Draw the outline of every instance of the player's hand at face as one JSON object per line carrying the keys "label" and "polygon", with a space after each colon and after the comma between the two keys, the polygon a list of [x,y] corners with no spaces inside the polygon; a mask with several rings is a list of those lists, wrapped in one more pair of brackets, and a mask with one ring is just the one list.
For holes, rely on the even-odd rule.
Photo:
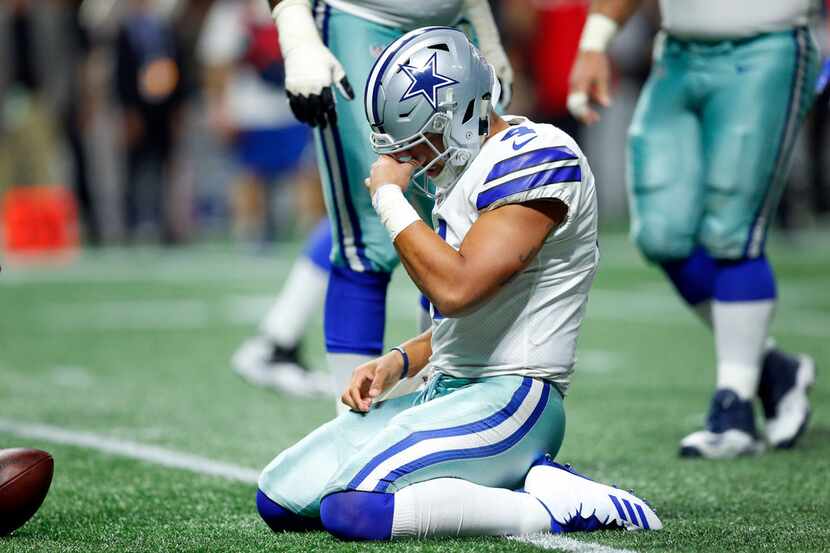
{"label": "player's hand at face", "polygon": [[370,175],[366,182],[368,188],[371,195],[374,195],[378,188],[386,184],[393,184],[399,186],[404,192],[409,184],[411,175],[417,167],[417,163],[414,159],[407,161],[398,161],[394,157],[387,155],[382,155],[372,164]]}
{"label": "player's hand at face", "polygon": [[597,103],[605,108],[611,105],[611,99],[609,91],[610,83],[610,64],[607,56],[604,52],[588,51],[580,51],[574,64],[570,77],[570,85],[567,106],[572,115],[584,123],[589,124],[596,123],[600,118],[599,113],[592,107],[591,102]]}
{"label": "player's hand at face", "polygon": [[399,381],[403,366],[402,356],[395,350],[359,366],[353,371],[352,380],[341,396],[341,401],[355,411],[362,412],[368,412],[374,400],[384,391]]}

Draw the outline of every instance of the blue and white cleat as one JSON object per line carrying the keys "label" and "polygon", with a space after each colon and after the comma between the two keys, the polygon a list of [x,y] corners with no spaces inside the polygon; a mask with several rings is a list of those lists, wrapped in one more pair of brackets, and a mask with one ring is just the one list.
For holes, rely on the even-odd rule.
{"label": "blue and white cleat", "polygon": [[752,401],[742,399],[731,389],[721,389],[716,391],[711,403],[705,429],[688,435],[681,441],[679,453],[681,457],[692,457],[712,459],[730,459],[740,456],[760,454],[764,449],[763,442],[758,439],[754,416]]}
{"label": "blue and white cleat", "polygon": [[612,529],[643,530],[657,530],[664,526],[653,510],[645,501],[626,491],[594,481],[573,471],[569,465],[560,465],[547,457],[531,468],[526,477],[524,490],[538,499],[548,512],[551,518],[551,533],[562,533]]}
{"label": "blue and white cleat", "polygon": [[765,432],[767,440],[772,447],[780,449],[788,449],[793,447],[806,428],[810,418],[810,405],[807,393],[815,383],[816,369],[814,360],[809,356],[803,354],[795,356],[787,354],[775,349],[770,349],[764,356],[758,394],[762,404],[766,421]]}

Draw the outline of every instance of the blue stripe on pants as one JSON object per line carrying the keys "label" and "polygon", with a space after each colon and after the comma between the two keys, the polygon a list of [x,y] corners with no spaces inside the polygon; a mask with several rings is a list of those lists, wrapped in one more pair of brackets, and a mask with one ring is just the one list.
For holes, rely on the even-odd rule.
{"label": "blue stripe on pants", "polygon": [[442,429],[415,432],[376,456],[349,482],[347,489],[356,489],[374,469],[390,457],[424,440],[443,437],[456,436],[484,431],[496,426],[511,416],[517,411],[528,394],[532,384],[532,378],[525,377],[507,405],[494,414],[484,419],[468,424]]}
{"label": "blue stripe on pants", "polygon": [[542,394],[530,417],[526,420],[518,430],[500,442],[476,448],[470,448],[444,451],[425,456],[392,471],[379,482],[374,491],[383,492],[400,477],[431,465],[447,461],[461,459],[470,459],[494,456],[505,451],[517,443],[531,430],[546,406],[550,390],[550,384],[545,381]]}

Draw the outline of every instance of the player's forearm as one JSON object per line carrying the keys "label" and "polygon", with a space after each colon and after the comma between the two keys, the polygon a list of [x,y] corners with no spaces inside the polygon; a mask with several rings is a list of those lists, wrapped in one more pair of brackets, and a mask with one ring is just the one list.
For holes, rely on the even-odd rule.
{"label": "player's forearm", "polygon": [[406,341],[400,345],[406,352],[409,359],[409,364],[408,377],[412,377],[418,374],[428,363],[432,353],[431,343],[432,333],[431,329],[415,337]]}
{"label": "player's forearm", "polygon": [[406,270],[417,286],[443,315],[451,317],[460,315],[479,301],[480,297],[467,260],[423,223],[415,223],[408,227],[398,235],[393,243]]}
{"label": "player's forearm", "polygon": [[612,19],[621,27],[639,7],[643,0],[592,0],[589,14],[600,14]]}
{"label": "player's forearm", "polygon": [[[402,262],[413,281],[441,313],[447,316],[456,316],[481,298],[473,288],[475,279],[470,278],[475,271],[470,269],[468,260],[424,224],[414,209],[404,196],[400,187],[394,184],[384,184],[374,190],[370,188],[373,204],[382,223],[388,230]],[[382,155],[373,165],[372,176],[367,181],[371,187],[371,180],[378,176],[374,173],[390,167],[403,172],[393,177],[394,170],[382,179],[391,182],[410,177],[405,164],[400,164]]]}

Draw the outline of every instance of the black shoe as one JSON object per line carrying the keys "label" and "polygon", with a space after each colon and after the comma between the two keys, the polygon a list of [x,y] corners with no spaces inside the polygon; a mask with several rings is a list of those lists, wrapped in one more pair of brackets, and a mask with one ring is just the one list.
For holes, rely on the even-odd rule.
{"label": "black shoe", "polygon": [[746,455],[754,455],[763,451],[763,444],[758,438],[755,422],[752,401],[742,399],[731,389],[721,389],[716,391],[711,403],[705,429],[688,435],[682,440],[679,453],[681,457],[700,457],[710,459],[723,459]]}
{"label": "black shoe", "polygon": [[806,428],[810,415],[810,408],[808,393],[815,381],[815,364],[812,358],[803,354],[795,356],[771,348],[764,356],[758,394],[761,401],[766,421],[765,432],[768,441],[774,448],[785,449],[792,448]]}

